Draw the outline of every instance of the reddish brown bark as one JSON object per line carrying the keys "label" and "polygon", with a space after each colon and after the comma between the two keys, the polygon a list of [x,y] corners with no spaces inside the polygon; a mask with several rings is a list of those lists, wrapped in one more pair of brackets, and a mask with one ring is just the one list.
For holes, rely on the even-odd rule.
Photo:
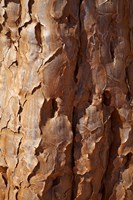
{"label": "reddish brown bark", "polygon": [[0,200],[109,200],[133,200],[133,186],[132,182],[133,174],[133,114],[132,110],[133,102],[133,21],[133,0],[128,0],[44,0],[0,0],[0,99]]}

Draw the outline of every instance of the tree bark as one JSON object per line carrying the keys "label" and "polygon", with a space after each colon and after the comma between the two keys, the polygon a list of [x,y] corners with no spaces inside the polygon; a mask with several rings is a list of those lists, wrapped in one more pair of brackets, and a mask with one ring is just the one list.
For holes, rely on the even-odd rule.
{"label": "tree bark", "polygon": [[133,195],[133,114],[132,110],[133,102],[133,0],[29,0],[0,0],[0,7],[0,119],[0,200],[133,200]]}

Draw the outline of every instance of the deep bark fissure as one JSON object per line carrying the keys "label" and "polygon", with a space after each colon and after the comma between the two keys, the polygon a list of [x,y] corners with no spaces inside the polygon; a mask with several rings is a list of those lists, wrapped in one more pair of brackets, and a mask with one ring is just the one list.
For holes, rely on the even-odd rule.
{"label": "deep bark fissure", "polygon": [[55,115],[55,113],[58,109],[57,103],[55,99],[52,99],[52,108],[51,117],[52,119]]}
{"label": "deep bark fissure", "polygon": [[[109,198],[109,196],[113,191],[113,187],[118,180],[117,180],[111,184],[111,171],[112,173],[115,167],[113,164],[113,162],[118,156],[118,149],[120,145],[120,134],[119,129],[122,125],[120,118],[120,117],[117,110],[116,111],[115,107],[111,115],[111,126],[112,140],[110,144],[109,151],[108,162],[108,166],[107,164],[106,170],[103,177],[104,184],[103,182],[104,193],[102,193],[102,200],[105,200]],[[110,186],[111,190],[110,191],[106,191],[109,189],[107,186],[108,179],[110,179]],[[120,173],[116,171],[116,173],[117,173],[121,174]],[[109,174],[109,178],[108,176]]]}
{"label": "deep bark fissure", "polygon": [[17,154],[17,162],[15,168],[16,169],[19,163],[19,154],[22,141],[23,138],[21,138],[19,144],[18,143]]}
{"label": "deep bark fissure", "polygon": [[7,179],[4,174],[3,176],[2,174],[2,177],[6,186],[7,186],[8,182],[7,183]]}
{"label": "deep bark fissure", "polygon": [[[74,172],[75,168],[74,170],[75,164],[75,158],[74,153],[75,155],[75,137],[77,132],[76,127],[77,119],[76,121],[76,116],[75,107],[73,107],[72,120],[72,126],[73,136],[72,151],[71,150],[72,159],[71,163],[73,174],[72,189],[72,191],[71,200],[74,200],[75,196],[75,174]],[[79,21],[79,41],[78,48],[77,59],[75,67],[74,76],[74,80],[77,88],[78,79],[77,76],[78,76],[79,68],[79,63],[81,47],[81,29],[82,25],[80,24],[82,24],[81,19],[81,15],[80,17],[81,13],[80,11],[81,9],[81,5],[83,0],[80,0],[79,3],[78,19]]]}
{"label": "deep bark fissure", "polygon": [[132,129],[133,80],[132,76],[133,60],[132,52],[133,48],[133,38],[132,1],[80,0],[64,0],[60,1],[56,0],[41,1],[31,0],[6,0],[0,2],[0,90],[0,131],[0,200],[18,200],[22,199],[49,200],[56,199],[65,200],[114,199],[130,199],[133,192],[133,187],[130,178],[132,171]]}
{"label": "deep bark fissure", "polygon": [[[108,171],[110,166],[111,161],[110,163],[110,159],[112,152],[111,151],[113,143],[114,138],[113,135],[112,127],[112,123],[111,124],[111,128],[112,140],[110,136],[110,144],[108,152],[107,165],[104,173],[102,179],[101,183],[101,187],[100,191],[102,195],[102,196],[101,200],[106,200],[106,195],[105,197],[106,192],[105,194],[106,190],[106,181],[107,181],[109,180],[105,177],[108,175]],[[112,119],[112,115],[111,113],[111,117]],[[111,123],[112,121],[110,118]]]}
{"label": "deep bark fissure", "polygon": [[32,7],[35,2],[35,0],[28,0],[29,13],[31,14],[32,12]]}
{"label": "deep bark fissure", "polygon": [[42,47],[42,43],[41,32],[41,25],[42,24],[38,23],[35,28],[35,32],[36,38],[37,41],[39,46]]}
{"label": "deep bark fissure", "polygon": [[76,129],[75,125],[76,127],[75,118],[75,108],[73,108],[72,123],[73,138],[72,148],[71,152],[72,158],[71,165],[73,174],[72,187],[72,191],[71,200],[75,199],[74,198],[74,191],[75,193],[74,189],[75,191],[74,184],[75,186],[74,182],[75,182],[74,178],[74,174],[75,160],[74,156],[75,148],[74,149],[75,141]]}
{"label": "deep bark fissure", "polygon": [[[108,149],[107,164],[104,172],[102,178],[101,183],[101,187],[99,191],[100,194],[101,192],[102,198],[101,196],[101,200],[105,200],[105,196],[106,186],[106,176],[108,171],[110,160],[111,153],[111,149],[113,141],[113,137],[112,139],[110,135],[110,143]],[[111,124],[111,119],[109,119],[110,121]],[[109,141],[109,138],[108,139]]]}
{"label": "deep bark fissure", "polygon": [[78,80],[77,77],[79,69],[79,63],[80,55],[81,47],[80,49],[81,45],[81,41],[82,43],[81,38],[81,29],[82,25],[81,18],[81,11],[80,13],[81,5],[83,0],[80,0],[79,3],[78,19],[79,21],[79,41],[77,42],[79,42],[78,46],[79,44],[78,48],[77,59],[75,67],[74,76],[74,80],[77,85]]}

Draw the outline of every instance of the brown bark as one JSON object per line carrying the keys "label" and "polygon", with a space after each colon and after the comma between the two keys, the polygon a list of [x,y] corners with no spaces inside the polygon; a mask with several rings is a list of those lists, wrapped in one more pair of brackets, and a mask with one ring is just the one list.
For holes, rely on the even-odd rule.
{"label": "brown bark", "polygon": [[132,112],[133,100],[133,0],[29,0],[0,0],[0,107],[0,200],[109,200],[133,200],[133,155],[133,112]]}

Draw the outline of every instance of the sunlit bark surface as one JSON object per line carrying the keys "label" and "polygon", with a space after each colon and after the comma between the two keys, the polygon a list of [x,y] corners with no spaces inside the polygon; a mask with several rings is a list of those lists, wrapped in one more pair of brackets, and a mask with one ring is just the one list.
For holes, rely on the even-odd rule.
{"label": "sunlit bark surface", "polygon": [[0,3],[0,200],[133,200],[133,113],[132,111],[133,101],[133,0],[1,0]]}

